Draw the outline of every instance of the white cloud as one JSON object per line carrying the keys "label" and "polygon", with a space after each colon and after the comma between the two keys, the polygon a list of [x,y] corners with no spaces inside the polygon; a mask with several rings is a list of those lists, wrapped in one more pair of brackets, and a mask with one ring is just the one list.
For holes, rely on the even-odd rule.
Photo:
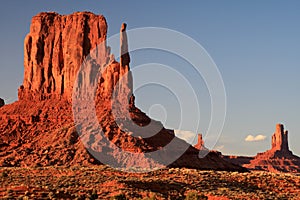
{"label": "white cloud", "polygon": [[267,136],[261,135],[254,136],[252,135],[248,135],[245,139],[245,141],[249,142],[260,141],[265,140]]}
{"label": "white cloud", "polygon": [[177,137],[184,140],[188,143],[190,144],[194,144],[196,141],[197,134],[191,131],[181,130],[174,130],[174,132],[176,136]]}

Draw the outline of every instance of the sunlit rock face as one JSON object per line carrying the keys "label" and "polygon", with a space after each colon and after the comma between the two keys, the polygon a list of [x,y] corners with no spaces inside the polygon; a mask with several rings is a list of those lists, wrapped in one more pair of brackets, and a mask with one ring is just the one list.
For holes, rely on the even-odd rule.
{"label": "sunlit rock face", "polygon": [[277,124],[276,126],[276,130],[274,134],[272,136],[272,150],[284,151],[288,152],[289,151],[288,142],[288,130],[284,131],[284,127],[283,124]]}
{"label": "sunlit rock face", "polygon": [[74,81],[78,71],[84,60],[91,50],[95,48],[98,44],[102,45],[98,58],[101,59],[99,63],[103,64],[107,62],[109,51],[105,43],[107,35],[107,24],[105,18],[101,15],[97,15],[87,12],[79,12],[69,15],[60,15],[56,13],[40,13],[32,18],[29,34],[26,36],[24,44],[24,79],[23,84],[19,90],[19,99],[45,99],[53,97],[53,96],[71,98]]}

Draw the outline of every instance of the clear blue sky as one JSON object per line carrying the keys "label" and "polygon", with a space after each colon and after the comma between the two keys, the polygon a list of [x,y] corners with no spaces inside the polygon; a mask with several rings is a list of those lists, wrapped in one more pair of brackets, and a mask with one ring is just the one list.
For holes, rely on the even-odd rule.
{"label": "clear blue sky", "polygon": [[[271,0],[261,1],[257,0],[249,1],[197,1],[125,1],[44,1],[2,1],[0,12],[1,35],[0,40],[0,64],[1,68],[0,79],[0,96],[10,103],[17,99],[17,90],[23,79],[23,41],[25,36],[29,31],[31,17],[42,11],[55,11],[62,14],[69,14],[76,11],[91,11],[105,16],[109,25],[109,36],[118,33],[121,23],[126,21],[129,29],[148,26],[169,28],[183,33],[191,37],[202,45],[208,52],[216,63],[221,73],[225,84],[227,96],[227,116],[222,135],[217,146],[224,154],[254,155],[258,152],[264,151],[270,147],[271,136],[274,131],[276,123],[282,122],[290,132],[289,139],[291,149],[300,156],[300,116],[300,93],[300,25],[300,1],[285,1]],[[149,88],[148,92],[144,90],[137,93],[137,105],[147,112],[150,104],[154,102],[158,103],[166,101],[161,97],[159,89]],[[200,131],[205,132],[209,115],[209,102],[207,92],[200,79],[198,93],[205,98],[200,106],[204,112],[201,116]],[[132,66],[157,59],[156,52],[148,51],[149,55],[137,52],[132,55],[133,62]],[[244,138],[249,134],[256,135],[261,134],[267,136],[266,140],[257,142],[245,142]],[[176,128],[176,124],[172,124],[172,116],[177,114],[170,111],[166,125],[168,127]],[[168,65],[176,64],[171,59]],[[151,101],[148,96],[156,96]],[[188,124],[183,128],[189,130]],[[164,55],[167,61],[169,55]]]}

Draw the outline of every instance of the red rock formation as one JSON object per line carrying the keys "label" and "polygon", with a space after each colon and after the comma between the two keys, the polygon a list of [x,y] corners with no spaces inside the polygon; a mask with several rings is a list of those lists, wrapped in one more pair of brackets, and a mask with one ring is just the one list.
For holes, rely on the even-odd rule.
{"label": "red rock formation", "polygon": [[[19,90],[19,99],[45,99],[54,96],[70,98],[72,94],[72,88],[78,71],[86,56],[100,43],[106,43],[107,25],[105,18],[101,15],[97,15],[87,12],[78,12],[70,15],[63,16],[56,13],[41,13],[33,17],[30,29],[30,33],[26,36],[24,44],[24,63],[25,71],[23,84]],[[99,58],[106,58],[107,51],[104,45],[100,52]],[[102,61],[103,63],[107,61]]]}
{"label": "red rock formation", "polygon": [[300,173],[300,158],[292,153],[289,149],[288,142],[288,131],[284,131],[284,126],[281,124],[277,124],[275,132],[272,136],[272,142],[271,149],[267,151],[262,153],[258,153],[255,157],[245,157],[239,156],[235,157],[229,156],[223,156],[223,158],[236,164],[239,164],[251,170],[263,170],[273,172],[287,172]]}
{"label": "red rock formation", "polygon": [[293,155],[288,146],[288,131],[284,131],[284,126],[281,124],[277,124],[276,126],[276,130],[272,136],[272,138],[271,149],[263,153],[257,154],[261,156],[259,157],[273,158],[280,157],[284,158],[293,157]]}
{"label": "red rock formation", "polygon": [[4,100],[0,98],[0,107],[3,107],[5,105],[5,101]]}
{"label": "red rock formation", "polygon": [[[175,137],[174,132],[164,128],[160,122],[153,121],[134,105],[134,97],[132,93],[132,79],[129,66],[130,60],[126,30],[126,24],[122,24],[120,32],[120,50],[121,54],[120,63],[116,62],[113,55],[110,55],[110,49],[106,44],[107,25],[104,17],[87,12],[81,12],[65,16],[54,13],[41,13],[33,17],[30,32],[25,39],[25,48],[24,63],[25,71],[23,84],[19,90],[19,101],[9,105],[0,110],[0,166],[15,166],[82,165],[100,164],[92,155],[100,154],[105,158],[114,155],[117,163],[121,163],[124,167],[133,167],[137,165],[148,168],[161,164],[147,157],[146,153],[157,151],[162,149],[172,141],[174,145],[167,148],[158,155],[161,159],[168,159],[179,151],[183,154],[168,166],[204,169],[233,170],[242,171],[246,169],[222,160],[218,154],[211,152],[204,158],[200,159],[198,155],[199,151],[185,142]],[[89,119],[92,115],[84,109],[96,106],[98,124],[91,124]],[[147,137],[148,129],[139,129],[152,123],[153,128],[157,129],[156,135]],[[129,156],[119,155],[117,150],[109,148],[112,144],[127,152],[133,152]],[[77,107],[77,100],[89,100],[93,101],[83,105],[82,110]],[[78,124],[73,122],[80,116],[87,124],[78,128]],[[74,115],[76,109],[81,111],[82,115]],[[88,134],[80,134],[81,129],[87,130]],[[98,134],[100,124],[103,134]],[[99,79],[94,75],[101,72]],[[91,98],[96,90],[95,98]],[[73,106],[69,103],[73,100]],[[107,154],[103,153],[108,149]]]}
{"label": "red rock formation", "polygon": [[203,142],[202,134],[198,134],[198,138],[196,146],[195,144],[194,147],[195,148],[199,150],[208,150],[204,145],[204,140]]}
{"label": "red rock formation", "polygon": [[277,150],[282,151],[289,151],[288,144],[288,131],[284,131],[284,126],[281,124],[277,124],[276,127],[276,131],[272,136],[272,150],[275,151]]}

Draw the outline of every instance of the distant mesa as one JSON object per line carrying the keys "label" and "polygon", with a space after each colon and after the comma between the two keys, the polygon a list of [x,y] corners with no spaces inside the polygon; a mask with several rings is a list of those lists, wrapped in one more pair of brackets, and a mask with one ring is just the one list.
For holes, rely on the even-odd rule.
{"label": "distant mesa", "polygon": [[277,124],[274,134],[272,136],[271,149],[267,151],[262,153],[258,153],[255,157],[237,156],[224,156],[225,159],[234,163],[239,164],[251,170],[261,170],[275,172],[285,172],[300,173],[300,158],[292,153],[289,148],[288,141],[288,131],[284,129],[284,124]]}
{"label": "distant mesa", "polygon": [[0,107],[3,107],[5,105],[5,101],[1,98],[0,99]]}

